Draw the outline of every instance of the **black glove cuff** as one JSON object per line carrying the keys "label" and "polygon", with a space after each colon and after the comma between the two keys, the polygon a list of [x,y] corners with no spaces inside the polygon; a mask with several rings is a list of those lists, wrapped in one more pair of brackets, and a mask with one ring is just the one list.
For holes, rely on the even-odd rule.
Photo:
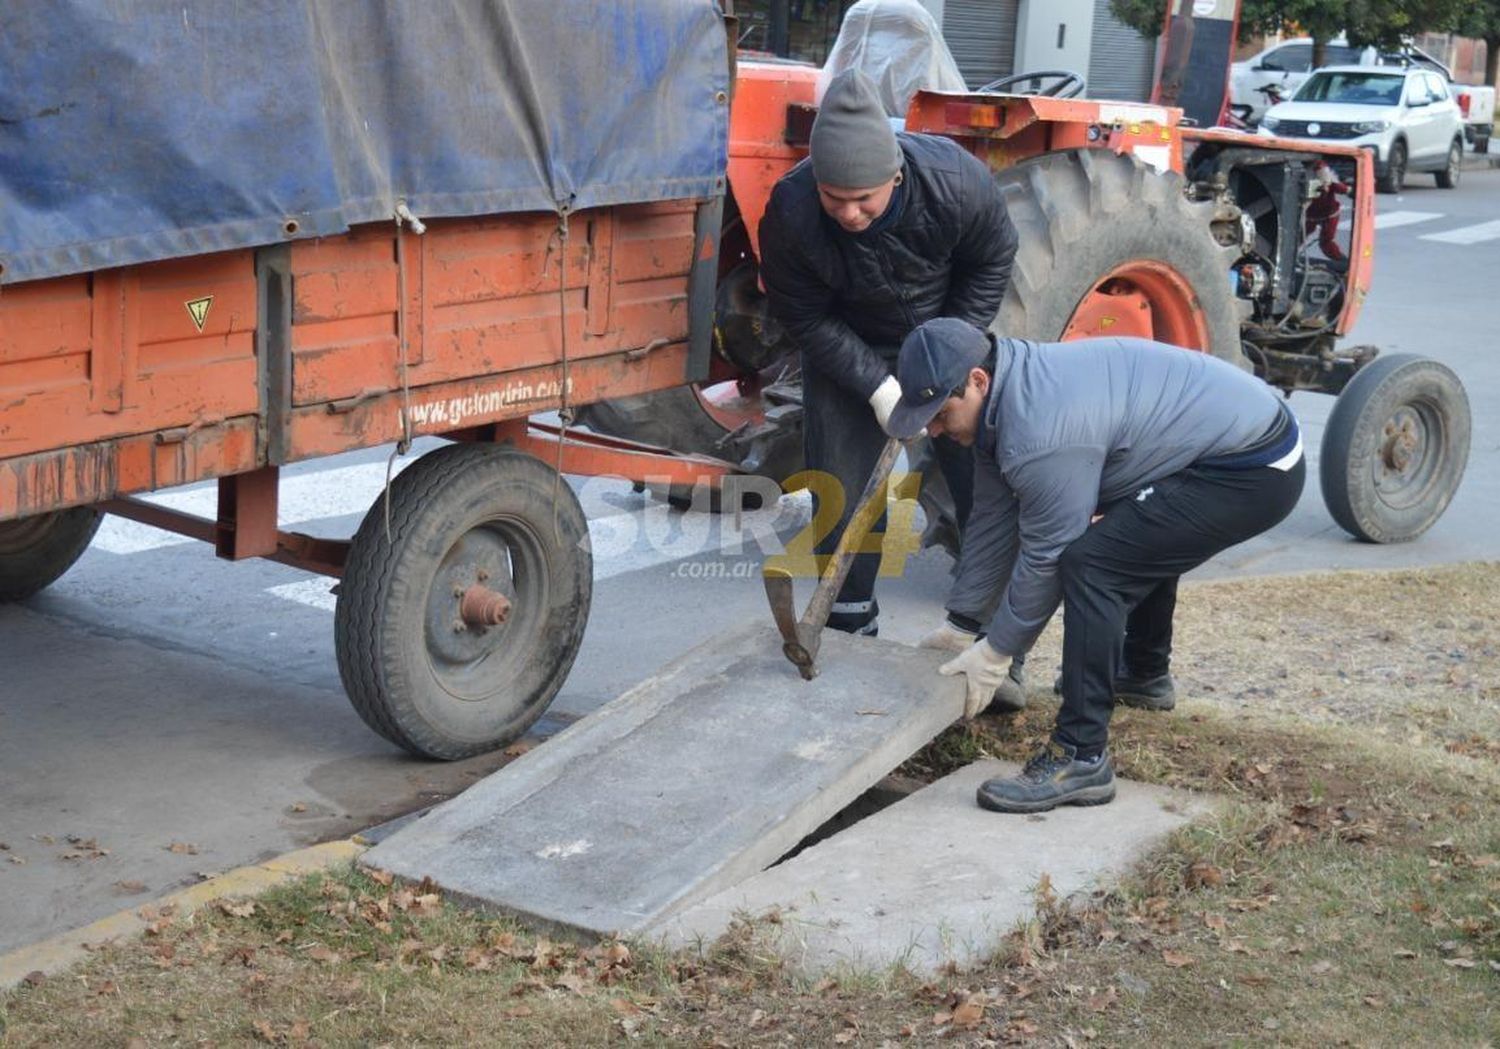
{"label": "black glove cuff", "polygon": [[947,622],[952,626],[967,633],[974,634],[980,637],[984,636],[983,624],[979,620],[950,611],[947,615]]}

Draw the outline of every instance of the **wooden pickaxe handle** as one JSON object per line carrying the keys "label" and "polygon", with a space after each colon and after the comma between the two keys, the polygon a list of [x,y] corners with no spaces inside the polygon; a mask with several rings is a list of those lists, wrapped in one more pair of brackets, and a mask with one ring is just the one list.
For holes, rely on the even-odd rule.
{"label": "wooden pickaxe handle", "polygon": [[890,437],[879,456],[852,515],[820,577],[809,604],[799,620],[795,615],[791,574],[782,568],[768,567],[763,571],[763,580],[774,618],[783,639],[783,651],[805,680],[811,680],[816,674],[815,662],[822,634],[835,600],[865,539],[886,508],[886,485],[902,446],[899,440]]}

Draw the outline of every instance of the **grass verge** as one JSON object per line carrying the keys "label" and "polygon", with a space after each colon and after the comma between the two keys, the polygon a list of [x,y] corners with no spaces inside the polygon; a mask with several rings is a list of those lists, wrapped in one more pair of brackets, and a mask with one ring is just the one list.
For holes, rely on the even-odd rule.
{"label": "grass verge", "polygon": [[[666,953],[638,943],[571,944],[533,936],[504,919],[451,907],[432,886],[397,885],[351,870],[311,877],[252,900],[227,901],[188,917],[155,911],[143,940],[98,947],[87,964],[0,997],[0,1045],[61,1046],[200,1044],[383,1045],[916,1045],[1493,1044],[1500,1039],[1500,767],[1482,705],[1493,698],[1491,624],[1500,621],[1500,569],[1459,571],[1208,586],[1185,592],[1179,644],[1200,654],[1183,675],[1188,699],[1169,716],[1120,711],[1112,745],[1121,775],[1226,795],[1218,813],[1174,835],[1113,890],[1084,901],[1059,901],[1042,885],[1035,920],[1014,932],[983,965],[934,977],[895,971],[806,978],[766,947],[765,918],[741,922],[704,950]],[[1022,714],[950,730],[906,765],[928,778],[981,755],[1027,757],[1049,731],[1052,711],[1042,687]],[[1343,716],[1296,710],[1292,700],[1342,668],[1351,682],[1337,696]],[[1413,727],[1387,693],[1391,675],[1421,709],[1450,712]],[[1416,624],[1382,641],[1374,610],[1396,600]],[[1315,637],[1339,658],[1297,662],[1292,639]],[[1239,694],[1237,666],[1287,692]],[[1383,654],[1379,675],[1347,649],[1363,645]],[[1448,628],[1432,624],[1432,608],[1446,609]]]}

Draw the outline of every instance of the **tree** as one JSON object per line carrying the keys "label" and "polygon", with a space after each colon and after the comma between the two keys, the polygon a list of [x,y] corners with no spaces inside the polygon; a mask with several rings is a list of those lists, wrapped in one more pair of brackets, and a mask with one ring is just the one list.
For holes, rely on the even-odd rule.
{"label": "tree", "polygon": [[1469,4],[1456,25],[1456,31],[1464,36],[1482,40],[1486,45],[1486,59],[1485,84],[1496,87],[1497,75],[1500,71],[1500,0],[1478,0]]}
{"label": "tree", "polygon": [[[1452,31],[1470,9],[1487,9],[1500,15],[1500,0],[1483,0],[1478,5],[1459,0],[1243,0],[1240,18],[1240,33],[1265,34],[1296,31],[1313,39],[1313,67],[1324,64],[1327,41],[1343,33],[1356,47],[1370,44],[1391,48],[1399,47],[1404,38],[1425,31]],[[1149,37],[1163,32],[1166,4],[1157,0],[1110,0],[1114,16]],[[1491,66],[1496,45],[1490,45]]]}

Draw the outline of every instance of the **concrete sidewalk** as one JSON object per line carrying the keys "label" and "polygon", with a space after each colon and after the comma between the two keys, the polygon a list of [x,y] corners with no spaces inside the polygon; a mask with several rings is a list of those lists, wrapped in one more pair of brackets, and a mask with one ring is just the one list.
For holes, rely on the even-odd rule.
{"label": "concrete sidewalk", "polygon": [[1036,888],[1044,875],[1061,898],[1111,884],[1164,835],[1210,809],[1210,799],[1183,791],[1119,780],[1117,798],[1107,806],[1065,807],[1033,817],[998,814],[977,807],[975,791],[988,778],[1015,774],[1017,766],[988,759],[963,768],[786,861],[661,923],[650,932],[671,947],[711,942],[737,917],[759,917],[774,911],[777,920],[760,926],[785,957],[807,973],[846,965],[879,970],[895,965],[932,973],[950,962],[964,967],[990,957],[1007,933],[1034,916]]}
{"label": "concrete sidewalk", "polygon": [[983,779],[1012,771],[992,761],[970,766],[773,867],[809,835],[959,718],[963,685],[934,673],[947,654],[825,632],[817,679],[804,683],[782,656],[776,631],[758,625],[709,642],[512,764],[376,845],[362,862],[414,880],[429,876],[449,894],[516,915],[536,927],[586,933],[657,936],[675,944],[718,937],[738,912],[783,908],[787,952],[810,970],[846,962],[878,967],[899,963],[927,969],[982,957],[1012,926],[1032,914],[1032,889],[1044,873],[1063,895],[1107,881],[1201,806],[1191,795],[1125,783],[1113,804],[1024,817],[979,810],[973,793]]}

